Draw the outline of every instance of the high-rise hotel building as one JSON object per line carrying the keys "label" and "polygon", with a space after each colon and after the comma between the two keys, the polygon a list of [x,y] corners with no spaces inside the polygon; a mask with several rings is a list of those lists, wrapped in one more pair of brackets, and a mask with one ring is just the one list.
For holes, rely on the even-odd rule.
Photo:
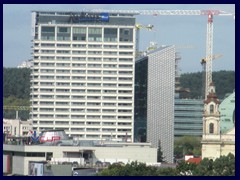
{"label": "high-rise hotel building", "polygon": [[32,32],[34,37],[33,44],[33,62],[31,86],[32,90],[31,95],[33,127],[39,132],[50,129],[63,129],[68,135],[73,137],[77,136],[81,139],[98,140],[110,139],[114,141],[133,141],[134,113],[134,64],[136,40],[135,18],[133,14],[107,13],[77,12],[37,11],[32,11]]}

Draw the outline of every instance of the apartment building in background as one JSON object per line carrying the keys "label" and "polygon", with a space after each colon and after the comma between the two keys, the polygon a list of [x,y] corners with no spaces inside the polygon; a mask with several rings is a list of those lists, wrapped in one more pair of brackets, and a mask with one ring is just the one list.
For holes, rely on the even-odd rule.
{"label": "apartment building in background", "polygon": [[69,136],[92,140],[102,140],[106,139],[116,141],[133,141],[134,113],[134,78],[136,37],[135,20],[134,14],[128,13],[105,13],[77,12],[39,11],[32,11],[32,18],[33,54],[33,62],[31,86],[31,99],[33,127],[39,132],[43,130],[55,129],[64,130]]}

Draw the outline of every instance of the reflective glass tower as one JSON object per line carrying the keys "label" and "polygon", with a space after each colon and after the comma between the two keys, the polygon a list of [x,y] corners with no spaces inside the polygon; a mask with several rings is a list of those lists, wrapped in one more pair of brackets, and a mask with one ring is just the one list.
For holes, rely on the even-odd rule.
{"label": "reflective glass tower", "polygon": [[157,48],[156,50],[152,51],[145,56],[140,58],[136,61],[135,72],[135,120],[134,124],[135,132],[135,141],[146,141],[152,143],[153,147],[158,147],[160,141],[161,148],[163,152],[163,156],[165,161],[169,162],[173,162],[173,154],[174,132],[174,103],[175,81],[175,46],[167,46],[165,47]]}

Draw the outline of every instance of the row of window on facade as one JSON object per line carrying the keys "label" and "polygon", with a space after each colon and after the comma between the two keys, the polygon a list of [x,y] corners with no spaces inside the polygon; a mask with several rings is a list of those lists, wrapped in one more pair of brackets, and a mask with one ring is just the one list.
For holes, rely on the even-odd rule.
{"label": "row of window on facade", "polygon": [[[128,101],[132,100],[132,97],[124,97],[108,96],[102,96],[104,97],[98,96],[79,96],[74,98],[79,99],[80,99],[84,100],[82,99],[86,100],[84,99],[95,100],[117,100],[117,99],[119,100]],[[56,95],[56,98],[59,99],[70,99],[70,96],[68,95]],[[50,99],[48,95],[47,99]],[[78,91],[74,91],[72,92],[76,92]],[[53,97],[54,99],[54,96]]]}
{"label": "row of window on facade", "polygon": [[[97,64],[93,63],[95,64],[90,63],[88,64],[72,63],[72,67],[83,67],[80,69],[85,69],[86,67],[91,68],[95,68],[93,69],[98,68],[103,68],[118,69],[116,68],[123,69],[133,69],[133,65],[126,65],[118,64],[120,65],[114,64]],[[40,72],[47,73],[54,73],[55,71],[55,69],[40,69]],[[63,73],[61,72],[66,73],[64,72],[69,73],[70,73],[70,70],[62,69],[56,69],[56,72]],[[39,72],[39,69],[34,69],[34,72]],[[62,65],[61,63],[60,66]],[[64,65],[65,67],[65,64]]]}
{"label": "row of window on facade", "polygon": [[[88,119],[130,119],[133,117],[131,116],[124,116],[120,115],[122,116],[105,115],[78,115],[61,114],[39,114],[39,117],[45,118],[49,117],[50,118],[55,118],[53,117],[60,118],[66,118],[70,117],[75,118],[80,118],[85,119],[85,117]],[[33,113],[34,117],[38,117],[38,114],[34,114]],[[76,109],[81,111],[83,110],[81,109]],[[93,112],[97,112],[95,111],[90,111]]]}
{"label": "row of window on facade", "polygon": [[[132,110],[118,109],[119,110],[113,109],[92,109],[76,108],[70,108],[72,109],[66,108],[35,108],[34,106],[33,110],[35,111],[46,112],[54,112],[52,111],[61,112],[71,112],[69,111],[76,112],[102,112],[103,114],[106,113],[116,114],[118,112],[120,114],[124,114],[122,113],[129,114],[127,113],[131,114],[132,112]],[[88,106],[101,106],[101,103],[87,103]],[[129,118],[131,118],[128,116],[119,116],[120,119]],[[79,105],[81,103],[75,103],[77,104],[73,104],[75,105]],[[83,117],[85,116],[81,116],[79,117]]]}
{"label": "row of window on facade", "polygon": [[[132,123],[130,122],[117,122],[113,121],[115,122],[104,121],[98,122],[100,121],[96,122],[91,121],[87,121],[83,120],[85,121],[77,120],[79,121],[69,121],[71,122],[67,121],[68,122],[60,121],[55,121],[55,123],[62,124],[69,124],[79,126],[96,126],[94,125],[98,126],[102,126],[100,125],[107,126],[118,126],[118,127],[122,126],[127,127],[132,125]],[[46,121],[42,120],[38,122],[39,121],[33,120],[34,124],[54,124],[54,121],[48,121],[50,120]],[[72,129],[74,129],[73,127]]]}
{"label": "row of window on facade", "polygon": [[[33,101],[33,105],[39,105],[37,104],[44,105],[55,105],[53,104],[57,105],[61,105],[60,106],[64,105],[68,105],[71,103],[67,102],[61,102],[61,101],[54,103],[55,102],[43,101],[38,102],[40,101]],[[131,107],[132,105],[132,103],[117,103],[119,104],[115,103],[110,103],[104,102],[103,101],[102,106],[112,106],[114,107],[118,105],[118,106],[127,107],[125,106]],[[79,97],[75,96],[71,97],[75,100],[78,100]]]}
{"label": "row of window on facade", "polygon": [[[108,83],[86,83],[88,84],[84,83],[71,83],[71,86],[74,87],[81,87],[79,86],[86,87],[84,86],[93,87],[102,87],[100,86],[107,87],[121,87],[119,88],[123,87],[130,88],[134,86],[131,84],[124,84]],[[42,88],[39,90],[40,89],[35,89],[36,91],[45,92],[53,92],[54,90],[53,88],[49,89],[51,88]],[[70,89],[56,89],[56,92],[70,92]],[[41,83],[41,85],[46,85],[51,86],[54,84],[50,85],[50,83],[47,84]],[[63,85],[60,84],[60,85],[57,84],[57,86],[68,86],[69,85],[65,85],[62,83]],[[68,78],[64,78],[61,77],[59,78],[56,79],[66,79]],[[36,85],[35,83],[34,85]]]}
{"label": "row of window on facade", "polygon": [[[123,51],[125,52],[109,51],[102,51],[104,52],[100,51],[80,51],[72,50],[74,51],[66,50],[56,50],[58,51],[52,50],[35,50],[34,53],[37,54],[35,53],[50,54],[56,54],[54,53],[61,54],[71,54],[76,55],[77,53],[77,55],[81,54],[96,55],[103,55],[101,54],[108,55],[121,55],[132,56],[133,54],[133,52],[127,52]],[[42,58],[47,58],[46,56],[42,56]],[[49,56],[49,58],[55,58],[50,56]]]}
{"label": "row of window on facade", "polygon": [[[86,77],[80,76],[57,76],[45,75],[39,76],[35,75],[31,78],[34,78],[34,80],[40,79],[43,80],[71,80],[69,79],[76,80],[86,80]],[[120,78],[125,78],[125,76],[132,76],[132,71],[119,71],[117,74],[117,71],[103,71],[103,73],[101,71],[97,71],[93,70],[95,71],[88,71],[89,74],[94,74],[99,75],[104,74],[106,75],[110,74],[114,76],[121,75],[125,75]],[[72,85],[79,86],[101,86],[101,83],[93,84],[95,83],[86,83],[88,84],[83,83],[85,84],[74,84]],[[107,78],[103,78],[103,81],[115,81],[118,79],[114,79],[117,77],[105,77]],[[86,72],[81,70],[75,71],[73,69],[72,73],[75,74],[86,74]],[[116,84],[114,85],[107,84],[103,84],[103,86],[117,86]],[[88,78],[88,80],[100,80],[102,79],[92,78]],[[124,79],[120,80],[123,81],[127,81]],[[131,79],[127,79],[128,82]],[[123,86],[125,85],[121,85],[119,87]]]}
{"label": "row of window on facade", "polygon": [[[56,95],[50,94],[52,95],[43,94],[39,96],[38,94],[32,94],[33,99],[34,98],[47,99],[61,98],[60,99],[72,98],[72,100],[77,99],[86,99],[86,96],[77,96],[75,95],[71,96],[66,94],[67,95]],[[128,100],[132,98],[128,96],[127,97],[124,95],[132,95],[132,91],[130,90],[119,90],[118,93],[118,97],[114,97],[114,99],[124,100]],[[105,94],[115,94],[118,92],[115,90],[102,90],[104,91],[98,90],[87,90],[87,91],[88,93],[97,94],[101,94],[102,91]],[[74,93],[85,93],[86,91],[86,90],[78,89],[72,89],[71,92]],[[87,96],[90,99],[101,99],[101,96]],[[109,98],[112,96],[105,96],[103,97]],[[79,104],[77,105],[79,105],[83,102],[78,102]],[[64,91],[66,90],[62,91],[60,92],[66,92]],[[77,102],[73,102],[71,103],[76,103]],[[36,89],[33,90],[37,91]],[[71,91],[66,91],[69,92]],[[71,104],[73,105],[75,104]],[[123,95],[125,96],[122,96]]]}
{"label": "row of window on facade", "polygon": [[[78,97],[73,96],[72,98],[75,98],[71,100],[73,100],[73,102],[68,102],[58,101],[61,99],[56,99],[56,102],[43,101],[37,102],[39,101],[33,101],[33,105],[39,105],[37,104],[44,105],[48,105],[65,106],[69,106],[71,104],[73,106],[87,106],[85,105],[90,106],[114,106],[114,107],[118,105],[115,103],[110,103],[102,102],[104,103],[98,102],[75,102],[75,101],[80,99],[78,95]],[[126,104],[119,103],[118,106],[131,106],[131,104],[128,104],[124,103]],[[116,112],[113,110],[104,110],[103,108],[103,113],[104,111],[107,112]],[[46,96],[43,98],[40,99],[46,99],[50,97],[45,98],[47,97]],[[38,98],[36,96],[38,95],[34,95],[34,98]],[[124,99],[123,97],[122,100],[126,101],[125,97]],[[41,97],[45,96],[43,95],[39,96]],[[99,100],[97,99],[91,99],[94,100]],[[86,101],[83,99],[82,99],[82,100]],[[128,98],[127,96],[126,98]],[[64,97],[63,99],[65,99]]]}
{"label": "row of window on facade", "polygon": [[[130,90],[110,90],[112,89],[104,90],[106,89],[102,90],[88,89],[89,90],[83,89],[72,89],[71,92],[85,93],[86,92],[92,94],[102,94],[100,93],[107,94],[116,94],[118,91],[119,97],[117,98],[124,99],[124,97],[121,97],[121,94],[128,95],[132,95],[132,91]],[[52,99],[56,97],[57,99],[57,96],[51,95],[41,95],[40,98],[43,99],[43,98]],[[45,83],[40,85],[47,85],[47,84],[51,86],[54,86],[54,84],[49,82],[50,83]],[[73,98],[75,98],[80,99],[84,97],[80,96],[82,97],[74,97],[76,96],[72,97]],[[34,95],[33,97],[35,98],[39,98],[38,95]],[[61,90],[64,91],[65,93],[65,90]],[[69,90],[68,92],[70,92]],[[37,89],[36,90],[37,92]],[[127,100],[127,97],[126,98]]]}
{"label": "row of window on facade", "polygon": [[[71,128],[70,127],[71,131],[86,132],[131,132],[131,129],[125,128],[127,129],[119,129],[111,128],[113,129],[105,128],[82,128],[78,127],[80,128]],[[41,120],[40,124],[51,124],[49,123],[44,123],[44,121],[42,122]],[[55,125],[57,125],[56,123],[55,121]],[[62,123],[57,123],[60,124]]]}
{"label": "row of window on facade", "polygon": [[[11,125],[6,125],[8,126],[4,126],[4,130],[11,130],[12,125],[11,127]],[[31,127],[22,126],[22,130],[29,130],[30,128]]]}
{"label": "row of window on facade", "polygon": [[[123,81],[125,82],[134,80],[130,77],[105,77],[101,78],[103,77],[87,76],[89,77],[83,76],[72,76],[71,79],[74,80],[81,80],[86,81],[86,79],[90,81],[97,81],[95,80],[100,81]],[[71,84],[69,83],[57,82],[56,83],[52,82],[46,82],[42,81],[41,80],[40,85],[45,86],[55,86],[53,85],[60,86],[85,86],[85,84],[80,83],[76,83],[72,82]],[[47,78],[45,79],[51,78],[52,80],[52,77],[46,76],[41,76],[42,79]],[[39,82],[34,82],[34,85],[39,85]],[[57,79],[59,79],[58,77]]]}
{"label": "row of window on facade", "polygon": [[73,27],[71,33],[71,27],[58,27],[42,26],[41,29],[41,40],[48,40],[69,41],[85,41],[87,40],[91,42],[103,42],[101,41],[108,42],[133,42],[133,29],[129,28],[95,28],[77,27]]}
{"label": "row of window on facade", "polygon": [[80,43],[82,44],[76,43],[65,43],[67,42],[61,43],[52,43],[48,42],[50,43],[34,43],[34,47],[36,48],[41,46],[42,48],[46,47],[53,48],[57,47],[58,48],[62,48],[67,49],[65,48],[70,48],[87,49],[85,48],[92,49],[103,49],[101,48],[108,49],[132,49],[133,47],[133,45],[110,45],[94,44],[84,44]]}
{"label": "row of window on facade", "polygon": [[[133,62],[133,58],[102,58],[104,59],[97,57],[87,57],[89,58],[83,57],[72,57],[54,56],[36,56],[38,55],[34,56],[34,66],[38,65],[39,63],[35,61],[42,59],[40,60],[51,60],[51,61],[56,59],[57,60],[62,60],[83,61],[94,61],[95,63],[107,62],[124,62]],[[47,63],[41,63],[42,66],[55,66],[55,63],[45,62]],[[66,65],[70,67],[71,64]]]}

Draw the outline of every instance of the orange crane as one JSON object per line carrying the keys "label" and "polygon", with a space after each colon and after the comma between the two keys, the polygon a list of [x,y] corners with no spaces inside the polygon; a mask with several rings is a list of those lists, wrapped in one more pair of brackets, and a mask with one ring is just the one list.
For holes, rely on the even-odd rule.
{"label": "orange crane", "polygon": [[219,10],[109,10],[97,9],[93,9],[92,12],[98,12],[115,13],[119,13],[119,14],[123,13],[127,13],[131,15],[141,15],[162,16],[164,15],[169,16],[181,16],[188,15],[193,16],[198,15],[203,15],[208,17],[207,25],[207,29],[206,50],[206,57],[209,57],[208,61],[206,61],[206,72],[205,77],[206,75],[205,96],[205,100],[209,90],[209,86],[212,81],[212,65],[213,45],[213,16],[232,16],[235,20],[235,13],[230,13],[225,11]]}

